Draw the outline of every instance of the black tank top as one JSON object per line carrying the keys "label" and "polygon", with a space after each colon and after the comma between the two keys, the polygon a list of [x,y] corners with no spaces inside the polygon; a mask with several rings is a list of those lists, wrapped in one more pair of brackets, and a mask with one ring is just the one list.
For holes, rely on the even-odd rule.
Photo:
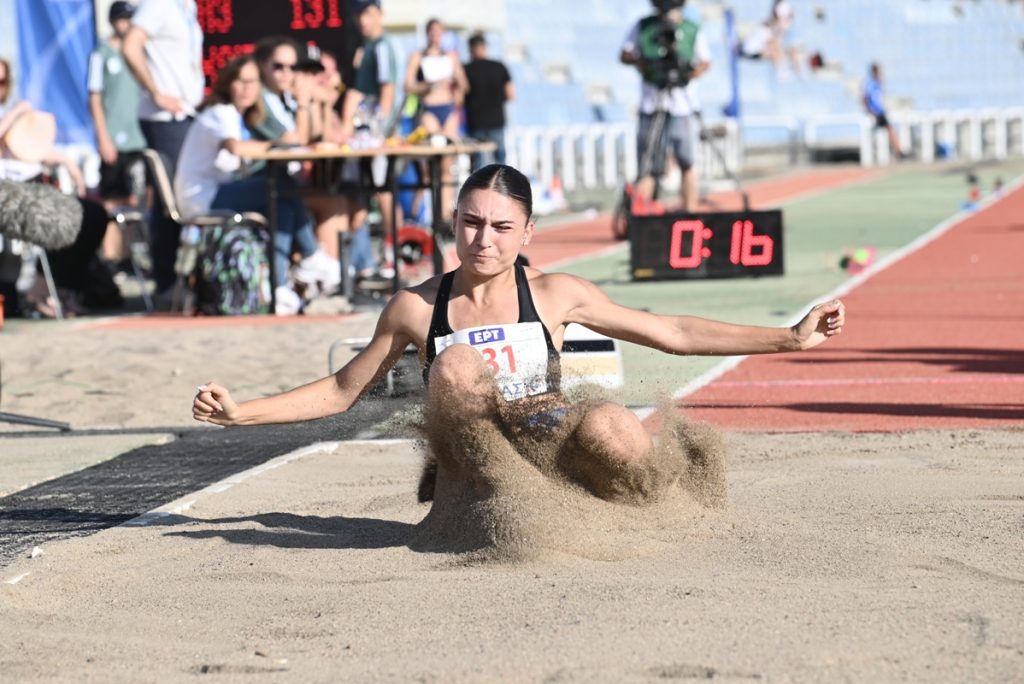
{"label": "black tank top", "polygon": [[[551,392],[559,389],[561,372],[559,351],[555,348],[549,332],[537,312],[533,301],[524,267],[520,264],[515,264],[515,274],[519,312],[518,323],[540,322],[548,352],[547,384]],[[455,331],[451,328],[448,318],[448,307],[455,271],[444,273],[438,290],[426,343],[426,359],[423,371],[424,384],[428,383],[429,371],[436,354],[434,346],[434,339],[452,334]]]}

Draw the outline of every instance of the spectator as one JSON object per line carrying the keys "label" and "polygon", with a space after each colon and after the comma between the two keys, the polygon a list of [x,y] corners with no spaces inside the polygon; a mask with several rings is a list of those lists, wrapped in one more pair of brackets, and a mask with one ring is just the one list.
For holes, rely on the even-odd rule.
{"label": "spectator", "polygon": [[[138,112],[142,131],[148,146],[161,154],[169,174],[173,177],[183,143],[203,94],[204,80],[202,69],[202,32],[197,19],[195,0],[141,0],[132,18],[132,25],[123,39],[122,52],[125,60],[142,88]],[[158,305],[169,305],[176,276],[174,267],[180,236],[179,226],[167,216],[162,203],[156,194],[153,202],[151,228],[153,271]]]}
{"label": "spectator", "polygon": [[300,46],[290,38],[283,36],[274,36],[262,40],[256,46],[255,55],[259,65],[265,118],[258,126],[259,135],[267,140],[300,145],[308,144],[317,136],[313,122],[313,93],[315,86],[315,77],[310,73],[297,71]]}
{"label": "spectator", "polygon": [[[383,29],[383,15],[379,0],[355,0],[354,7],[364,42],[358,57],[353,85],[346,90],[341,117],[341,140],[347,143],[354,138],[357,123],[382,137],[389,135],[395,126],[397,111],[397,61],[395,47]],[[379,275],[372,252],[355,246],[364,228],[368,231],[367,214],[363,208],[353,214],[352,225],[359,226],[353,236],[353,265],[358,275],[365,278]],[[385,230],[390,230],[392,198],[389,193],[380,192],[377,196]],[[379,187],[384,181],[374,173],[374,181]]]}
{"label": "spectator", "polygon": [[330,142],[339,142],[341,138],[340,104],[342,100],[342,94],[346,88],[337,64],[337,59],[333,53],[326,51],[320,51],[320,60],[323,70],[316,75],[313,99],[315,105],[319,106],[323,123],[323,140]]}
{"label": "spectator", "polygon": [[459,114],[458,107],[469,86],[462,66],[455,52],[444,48],[442,42],[446,31],[443,23],[437,19],[431,19],[426,23],[427,46],[424,50],[413,52],[408,59],[404,84],[406,93],[418,96],[421,102],[420,123],[428,134],[442,134],[451,141],[459,137]]}
{"label": "spectator", "polygon": [[[52,137],[39,136],[39,140],[31,140],[33,155],[29,158],[18,158],[13,150],[4,143],[0,144],[0,178],[23,182],[43,182],[56,184],[55,168],[64,168],[71,179],[83,210],[81,227],[74,243],[62,249],[47,251],[59,299],[65,312],[72,315],[86,312],[86,307],[101,307],[122,306],[123,300],[110,274],[96,256],[97,249],[103,241],[107,226],[106,212],[100,204],[84,199],[86,189],[83,177],[76,163],[64,154],[52,148]],[[14,89],[13,77],[9,61],[0,57],[0,142],[19,124],[19,119],[38,116],[29,103],[10,96]],[[27,295],[29,305],[40,315],[52,318],[56,312],[55,302],[46,290],[45,282],[38,278],[36,284]],[[26,146],[24,138],[16,148]],[[31,137],[32,131],[24,134]],[[4,288],[9,295],[10,288]]]}
{"label": "spectator", "polygon": [[[176,196],[185,217],[208,213],[213,208],[268,213],[266,180],[261,174],[246,176],[241,157],[270,148],[270,142],[252,139],[250,129],[263,120],[259,72],[254,56],[243,55],[233,59],[219,71],[211,94],[201,106],[198,118],[186,136],[174,182]],[[293,183],[280,194],[276,207],[278,216],[274,254],[275,261],[276,289],[287,288],[293,242],[303,257],[295,270],[295,279],[304,283],[333,281],[336,285],[339,276],[337,263],[318,250],[312,227]],[[282,294],[282,299],[295,300],[295,295],[290,292]]]}
{"label": "spectator", "polygon": [[[107,41],[100,43],[90,57],[88,73],[89,106],[93,118],[101,161],[99,193],[108,211],[119,205],[138,206],[145,189],[145,166],[142,151],[146,146],[137,115],[140,93],[138,84],[126,66],[121,53],[122,41],[130,28],[134,5],[120,0],[110,5],[109,18],[113,33]],[[120,230],[109,230],[107,234],[103,250],[109,260],[117,262],[125,257]]]}
{"label": "spectator", "polygon": [[874,118],[876,128],[885,129],[887,133],[889,147],[892,155],[898,159],[904,157],[895,128],[888,119],[884,102],[883,79],[881,66],[877,63],[872,63],[869,68],[869,74],[864,84],[862,96],[862,101],[866,112]]}
{"label": "spectator", "polygon": [[[414,95],[420,99],[419,124],[428,135],[441,135],[449,141],[458,140],[460,124],[459,107],[468,88],[465,74],[456,52],[444,48],[445,26],[439,19],[433,18],[426,23],[427,46],[424,50],[413,52],[408,59],[404,84],[407,95]],[[442,208],[446,213],[452,206],[453,190],[451,173],[453,157],[445,157],[441,160],[442,178]]]}
{"label": "spectator", "polygon": [[[13,73],[8,60],[0,57],[0,177],[18,181],[38,180],[54,168],[63,168],[67,173],[78,195],[82,198],[86,191],[84,179],[77,164],[66,155],[52,147],[55,136],[51,115],[34,111],[30,103],[13,96],[14,88]],[[42,119],[42,124],[49,120],[51,136],[40,136],[41,131],[32,131],[28,141],[18,140],[23,147],[27,141],[33,147],[31,158],[20,158],[18,153],[9,146],[15,144],[14,140],[7,140],[8,135],[22,116],[25,122]]]}
{"label": "spectator", "polygon": [[[664,172],[667,153],[670,148],[683,176],[681,192],[684,211],[695,212],[698,204],[698,180],[695,165],[699,127],[699,104],[696,91],[696,80],[710,68],[711,60],[707,41],[697,25],[683,17],[682,1],[664,15],[676,28],[676,55],[664,56],[658,37],[664,33],[663,17],[654,14],[639,20],[632,28],[623,44],[620,58],[623,63],[635,66],[642,75],[642,84],[637,146],[641,162],[634,197],[634,206],[639,209],[653,198],[657,180]],[[665,117],[658,139],[652,139],[652,127],[659,113]]]}
{"label": "spectator", "polygon": [[356,0],[354,4],[364,42],[352,87],[347,90],[342,113],[342,135],[346,140],[351,138],[355,131],[357,115],[361,108],[372,121],[373,126],[388,134],[393,129],[397,102],[397,68],[396,51],[390,38],[384,33],[383,16],[379,0]]}
{"label": "spectator", "polygon": [[491,163],[504,164],[506,156],[505,145],[505,104],[515,98],[515,88],[505,64],[488,58],[488,47],[485,37],[479,33],[470,37],[469,44],[471,60],[464,66],[469,88],[465,98],[465,107],[468,135],[475,140],[495,143],[497,147],[493,153],[475,153],[472,157],[472,166],[474,170]]}
{"label": "spectator", "polygon": [[[264,118],[256,128],[257,137],[273,142],[302,145],[311,143],[324,133],[327,113],[326,103],[330,95],[320,82],[321,74],[327,71],[318,60],[321,73],[316,75],[309,66],[308,49],[283,36],[273,36],[260,41],[255,50],[261,77]],[[352,203],[347,197],[340,195],[314,195],[303,198],[305,205],[313,215],[316,223],[315,234],[321,250],[337,263],[338,256],[338,235],[349,230],[351,225],[360,225],[365,219],[356,224],[351,221]],[[369,260],[371,272],[373,259],[369,231],[357,231],[352,240],[352,261],[361,264]],[[340,122],[335,120],[337,116],[331,108],[330,119],[336,140],[340,140]],[[324,285],[331,290],[341,281],[340,264],[336,264],[334,270],[337,275]],[[301,61],[300,53],[307,58]],[[336,88],[333,97],[337,98]]]}
{"label": "spectator", "polygon": [[766,59],[772,62],[780,78],[786,78],[788,74],[785,65],[787,55],[795,75],[801,76],[799,57],[795,49],[787,45],[786,36],[792,26],[794,19],[794,12],[788,0],[774,0],[769,18],[752,30],[739,45],[739,56],[753,60]]}

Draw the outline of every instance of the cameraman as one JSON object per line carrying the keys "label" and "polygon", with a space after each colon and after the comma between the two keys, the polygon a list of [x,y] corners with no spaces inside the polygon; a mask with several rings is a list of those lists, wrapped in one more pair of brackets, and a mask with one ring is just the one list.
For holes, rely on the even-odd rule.
{"label": "cameraman", "polygon": [[[694,81],[710,68],[710,51],[706,40],[698,26],[683,16],[684,0],[651,0],[658,13],[641,19],[632,27],[623,44],[620,58],[623,64],[635,66],[643,77],[637,140],[640,169],[634,196],[634,206],[642,206],[653,198],[656,180],[663,174],[669,145],[682,173],[681,195],[683,209],[691,213],[696,211],[698,199],[698,181],[694,165],[699,129],[699,105]],[[651,140],[656,124],[662,124],[660,135]]]}

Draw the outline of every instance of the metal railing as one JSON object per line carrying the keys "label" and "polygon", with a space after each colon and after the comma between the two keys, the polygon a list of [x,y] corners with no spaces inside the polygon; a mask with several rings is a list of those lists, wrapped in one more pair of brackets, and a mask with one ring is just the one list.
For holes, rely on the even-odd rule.
{"label": "metal railing", "polygon": [[[638,169],[638,154],[636,142],[636,124],[632,123],[579,124],[563,126],[534,126],[514,127],[506,130],[507,162],[547,188],[556,176],[565,190],[584,189],[609,189],[619,187],[622,183],[635,180]],[[742,154],[738,129],[733,120],[711,124],[707,129],[710,139],[699,141],[698,170],[703,178],[723,178],[727,176],[722,161],[710,146],[717,145],[726,164],[734,170],[741,166]]]}
{"label": "metal railing", "polygon": [[[557,176],[565,189],[612,189],[636,178],[638,162],[635,122],[513,127],[506,130],[507,161],[547,188]],[[874,118],[861,114],[839,115],[753,117],[742,120],[742,128],[733,118],[708,124],[710,139],[699,142],[698,170],[702,179],[713,180],[727,177],[722,160],[734,171],[743,170],[745,152],[753,152],[767,138],[779,141],[773,146],[786,148],[791,165],[823,149],[847,149],[858,154],[862,166],[884,165],[893,161],[886,132],[875,127]],[[993,160],[1024,156],[1024,108],[895,113],[889,118],[897,131],[903,151],[912,158],[927,163],[942,159]],[[744,132],[753,140],[745,146]],[[722,154],[715,154],[710,145],[716,145]]]}

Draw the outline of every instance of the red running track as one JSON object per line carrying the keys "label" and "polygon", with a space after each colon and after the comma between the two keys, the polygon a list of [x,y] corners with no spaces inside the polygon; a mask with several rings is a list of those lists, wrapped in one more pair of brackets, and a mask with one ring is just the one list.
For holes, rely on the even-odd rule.
{"label": "red running track", "polygon": [[914,429],[1024,426],[1024,191],[1023,187],[965,219],[927,245],[869,278],[843,298],[847,307],[847,325],[842,335],[814,350],[802,353],[752,357],[678,403],[688,415],[726,429],[772,431],[898,431]]}

